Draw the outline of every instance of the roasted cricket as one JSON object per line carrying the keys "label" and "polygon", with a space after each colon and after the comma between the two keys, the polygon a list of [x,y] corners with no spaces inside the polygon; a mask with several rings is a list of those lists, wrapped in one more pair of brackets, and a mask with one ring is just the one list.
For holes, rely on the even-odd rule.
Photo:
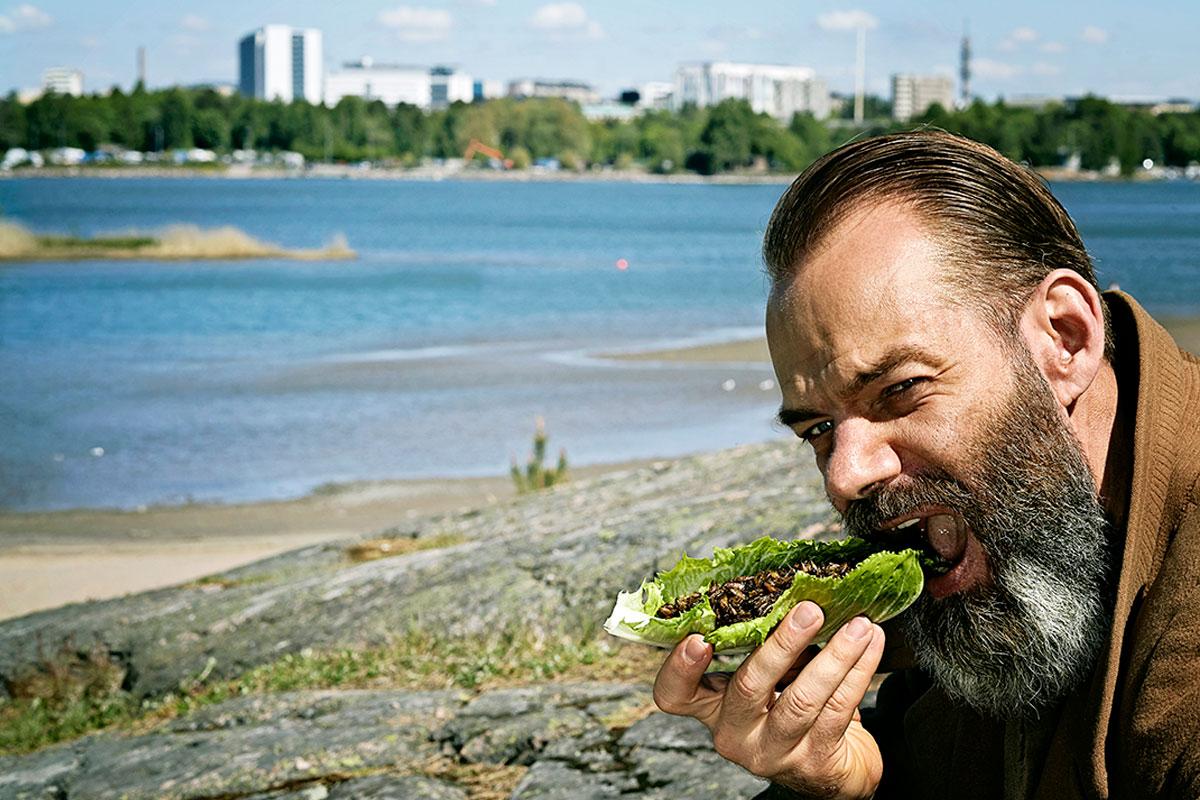
{"label": "roasted cricket", "polygon": [[922,565],[928,557],[916,549],[886,550],[880,544],[853,539],[828,542],[782,541],[764,537],[749,544],[729,549],[717,548],[710,559],[683,558],[669,570],[660,573],[633,592],[621,592],[605,627],[611,635],[668,648],[692,633],[700,633],[720,652],[744,652],[761,644],[789,610],[802,600],[811,600],[822,608],[826,621],[815,640],[824,641],[853,616],[864,615],[879,623],[897,614],[913,602],[924,587]]}

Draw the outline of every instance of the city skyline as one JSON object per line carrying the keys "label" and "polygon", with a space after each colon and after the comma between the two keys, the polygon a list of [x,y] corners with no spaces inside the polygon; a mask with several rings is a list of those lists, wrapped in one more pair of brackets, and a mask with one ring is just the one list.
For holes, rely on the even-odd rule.
{"label": "city skyline", "polygon": [[1098,94],[1118,98],[1157,97],[1200,98],[1200,61],[1189,39],[1193,26],[1170,23],[1196,16],[1184,2],[1161,2],[1135,16],[1115,3],[1037,5],[1021,0],[1000,9],[988,4],[923,3],[918,11],[880,2],[861,2],[848,5],[760,2],[754,15],[713,2],[643,6],[627,0],[606,3],[475,0],[352,3],[335,9],[319,3],[181,3],[169,8],[143,0],[122,3],[119,20],[110,11],[71,0],[0,4],[0,72],[6,77],[0,92],[37,87],[44,69],[61,66],[82,70],[88,93],[132,85],[136,75],[136,49],[144,45],[148,52],[148,85],[155,87],[213,82],[237,84],[237,42],[251,30],[273,22],[324,31],[326,71],[368,54],[379,61],[425,64],[454,63],[478,77],[505,81],[521,77],[571,78],[591,82],[606,96],[647,81],[670,80],[678,63],[719,60],[798,65],[814,69],[836,93],[853,91],[855,27],[867,27],[867,91],[887,97],[893,72],[955,75],[964,19],[968,19],[973,52],[972,91],[979,97]]}

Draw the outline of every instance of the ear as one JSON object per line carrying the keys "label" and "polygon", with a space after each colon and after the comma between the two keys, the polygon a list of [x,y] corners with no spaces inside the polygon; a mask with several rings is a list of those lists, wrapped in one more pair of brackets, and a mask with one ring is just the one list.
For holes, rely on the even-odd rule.
{"label": "ear", "polygon": [[1096,289],[1077,273],[1067,269],[1058,269],[1047,275],[1033,293],[1022,316],[1020,327],[1034,360],[1045,376],[1058,402],[1069,414],[1075,402],[1088,388],[1100,370],[1104,356],[1104,331],[1102,301]]}

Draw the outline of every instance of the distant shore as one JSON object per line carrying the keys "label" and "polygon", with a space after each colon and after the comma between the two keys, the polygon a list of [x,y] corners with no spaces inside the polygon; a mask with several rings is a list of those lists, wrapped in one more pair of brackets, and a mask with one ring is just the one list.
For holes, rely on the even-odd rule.
{"label": "distant shore", "polygon": [[[486,182],[614,182],[657,184],[788,185],[797,177],[792,173],[734,172],[709,175],[688,172],[659,174],[638,170],[601,169],[580,171],[531,168],[522,170],[499,170],[445,166],[425,166],[408,168],[364,167],[354,164],[314,164],[304,169],[241,166],[197,168],[166,166],[114,167],[58,167],[26,168],[0,173],[0,178],[119,178],[280,179],[330,178],[368,180],[461,181]],[[1126,177],[1105,175],[1096,171],[1045,168],[1036,170],[1045,180],[1059,182],[1139,182],[1157,179],[1150,176]]]}

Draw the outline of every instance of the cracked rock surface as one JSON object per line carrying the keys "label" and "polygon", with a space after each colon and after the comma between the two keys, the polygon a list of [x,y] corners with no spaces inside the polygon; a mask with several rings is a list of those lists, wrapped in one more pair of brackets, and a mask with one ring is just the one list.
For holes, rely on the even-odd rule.
{"label": "cracked rock surface", "polygon": [[429,516],[388,531],[367,533],[361,538],[450,536],[457,544],[359,564],[345,554],[355,539],[311,546],[219,574],[216,580],[39,612],[0,623],[0,682],[66,643],[83,650],[97,643],[127,669],[126,688],[143,697],[160,695],[207,670],[214,679],[234,677],[250,668],[300,650],[382,645],[392,633],[432,619],[450,633],[484,632],[504,623],[519,622],[576,630],[585,625],[594,630],[605,617],[618,590],[634,586],[658,569],[671,566],[681,554],[708,555],[714,546],[732,546],[766,534],[789,538],[824,526],[831,517],[817,472],[790,442],[753,446],[656,464],[557,487],[482,510]]}
{"label": "cracked rock surface", "polygon": [[[753,797],[766,784],[715,755],[707,731],[697,721],[651,712],[650,687],[634,684],[575,683],[489,691],[473,697],[460,692],[356,691],[297,692],[234,699],[173,721],[152,732],[134,736],[99,734],[23,756],[0,757],[0,798],[22,800],[65,798],[70,800],[215,799],[412,798],[416,800],[468,799],[472,793],[439,774],[438,763],[528,766],[512,798],[657,797]],[[624,730],[605,723],[614,712],[636,712],[639,708],[649,714]]]}
{"label": "cracked rock surface", "polygon": [[[430,624],[453,635],[479,633],[516,623],[552,630],[598,631],[617,592],[674,563],[682,553],[700,556],[762,536],[830,536],[830,513],[817,472],[791,442],[777,442],[659,463],[562,486],[482,510],[430,516],[360,537],[435,538],[451,545],[368,562],[353,562],[346,553],[359,539],[315,545],[222,573],[215,580],[36,613],[0,623],[0,684],[61,647],[100,648],[124,670],[124,687],[138,697],[159,697],[202,673],[220,681],[298,651],[385,645],[393,632]],[[440,758],[461,765],[500,765],[523,771],[512,798],[752,796],[763,784],[715,755],[702,725],[654,713],[623,731],[606,724],[630,703],[649,704],[649,687],[620,684],[561,684],[482,692],[327,691],[245,697],[202,709],[139,737],[103,733],[22,756],[0,756],[0,798],[167,798],[475,797],[445,774],[419,766]]]}

